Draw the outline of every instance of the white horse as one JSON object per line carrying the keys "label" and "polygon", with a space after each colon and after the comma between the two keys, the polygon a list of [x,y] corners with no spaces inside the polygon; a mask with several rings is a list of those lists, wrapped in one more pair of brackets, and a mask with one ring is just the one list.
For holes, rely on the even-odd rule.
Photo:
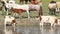
{"label": "white horse", "polygon": [[29,10],[36,10],[40,16],[40,5],[39,4],[33,5],[35,4],[28,4],[29,6]]}
{"label": "white horse", "polygon": [[9,24],[13,24],[11,25],[15,27],[16,25],[16,21],[14,17],[10,16],[5,16],[4,21],[4,25],[5,27],[7,23]]}
{"label": "white horse", "polygon": [[28,20],[30,18],[29,11],[29,6],[25,4],[26,5],[21,5],[14,3],[6,3],[6,7],[10,9],[12,8],[15,9],[19,9],[26,10],[26,11],[28,14]]}
{"label": "white horse", "polygon": [[59,23],[58,22],[58,21],[57,17],[53,16],[40,16],[40,26],[43,26],[44,23],[50,23],[52,28],[53,24],[54,26]]}

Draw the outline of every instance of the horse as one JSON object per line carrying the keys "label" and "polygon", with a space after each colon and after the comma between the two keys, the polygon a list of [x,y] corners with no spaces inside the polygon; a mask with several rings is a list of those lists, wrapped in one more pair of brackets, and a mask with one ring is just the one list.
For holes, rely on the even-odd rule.
{"label": "horse", "polygon": [[44,23],[47,23],[45,24],[50,23],[51,25],[51,27],[57,25],[58,23],[58,18],[54,16],[40,16],[39,18],[40,22],[40,26],[43,26]]}
{"label": "horse", "polygon": [[56,11],[58,14],[60,10],[60,2],[56,2],[57,6]]}
{"label": "horse", "polygon": [[30,4],[29,5],[29,9],[31,10],[35,10],[39,13],[39,17],[41,15],[43,15],[42,8],[42,1],[39,1],[39,2],[36,0],[32,0]]}
{"label": "horse", "polygon": [[[6,1],[4,6],[8,9],[6,10],[14,8],[12,9],[21,9],[27,12],[28,14],[28,20],[30,17],[29,12],[29,8],[28,4],[22,5],[17,4],[13,2],[9,2],[8,4]],[[7,10],[7,14],[8,16],[8,12]]]}
{"label": "horse", "polygon": [[17,23],[16,24],[16,19],[14,17],[10,16],[4,16],[4,25],[5,27],[7,23],[8,23],[15,27]]}
{"label": "horse", "polygon": [[[26,11],[28,15],[28,20],[30,17],[29,10],[29,6],[27,5],[17,5],[16,3],[16,7],[14,4],[13,9],[16,9],[18,13],[19,10],[20,12],[19,13]],[[14,8],[14,6],[15,6],[15,7]]]}
{"label": "horse", "polygon": [[40,8],[41,8],[39,4],[29,4],[29,10],[36,10],[38,13],[40,17]]}
{"label": "horse", "polygon": [[[10,9],[16,9],[18,12],[19,10],[18,9],[21,9],[27,12],[28,14],[28,20],[30,18],[29,11],[29,6],[27,4],[23,5],[21,5],[14,3],[6,3],[6,7]],[[13,11],[12,10],[12,12],[13,12]]]}
{"label": "horse", "polygon": [[14,5],[15,1],[13,0],[9,0],[11,1],[6,0],[8,1],[2,0],[1,1],[2,5],[2,9],[3,7],[5,12],[6,10],[6,15],[8,15],[8,9],[10,9],[6,6],[8,6],[8,3],[13,3]]}
{"label": "horse", "polygon": [[48,6],[49,10],[49,14],[57,15],[56,14],[56,8],[57,6],[55,1],[51,1]]}

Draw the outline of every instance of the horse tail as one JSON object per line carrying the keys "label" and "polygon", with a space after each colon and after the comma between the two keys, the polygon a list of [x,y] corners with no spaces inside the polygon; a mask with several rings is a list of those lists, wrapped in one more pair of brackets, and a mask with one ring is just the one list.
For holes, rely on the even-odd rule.
{"label": "horse tail", "polygon": [[43,15],[42,8],[42,6],[40,6],[40,8],[39,15]]}
{"label": "horse tail", "polygon": [[40,20],[41,22],[42,18],[40,15]]}

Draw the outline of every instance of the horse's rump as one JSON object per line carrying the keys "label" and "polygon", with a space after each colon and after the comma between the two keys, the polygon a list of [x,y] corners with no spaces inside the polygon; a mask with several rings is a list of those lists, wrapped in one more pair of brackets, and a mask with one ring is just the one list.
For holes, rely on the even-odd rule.
{"label": "horse's rump", "polygon": [[58,8],[59,6],[60,8],[60,2],[56,2]]}
{"label": "horse's rump", "polygon": [[40,9],[40,5],[36,4],[38,5],[30,4],[29,6],[29,10],[35,10],[39,11]]}
{"label": "horse's rump", "polygon": [[56,7],[56,3],[51,3],[47,6],[51,9],[55,9]]}

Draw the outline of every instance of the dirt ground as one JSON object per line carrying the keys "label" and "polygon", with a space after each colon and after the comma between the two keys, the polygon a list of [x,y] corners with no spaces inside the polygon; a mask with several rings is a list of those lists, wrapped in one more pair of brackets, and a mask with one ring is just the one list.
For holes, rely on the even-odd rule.
{"label": "dirt ground", "polygon": [[20,19],[22,20],[18,19],[15,20],[17,20],[17,24],[20,25],[39,25],[39,20],[34,19],[36,18],[31,18],[30,20],[26,19]]}

